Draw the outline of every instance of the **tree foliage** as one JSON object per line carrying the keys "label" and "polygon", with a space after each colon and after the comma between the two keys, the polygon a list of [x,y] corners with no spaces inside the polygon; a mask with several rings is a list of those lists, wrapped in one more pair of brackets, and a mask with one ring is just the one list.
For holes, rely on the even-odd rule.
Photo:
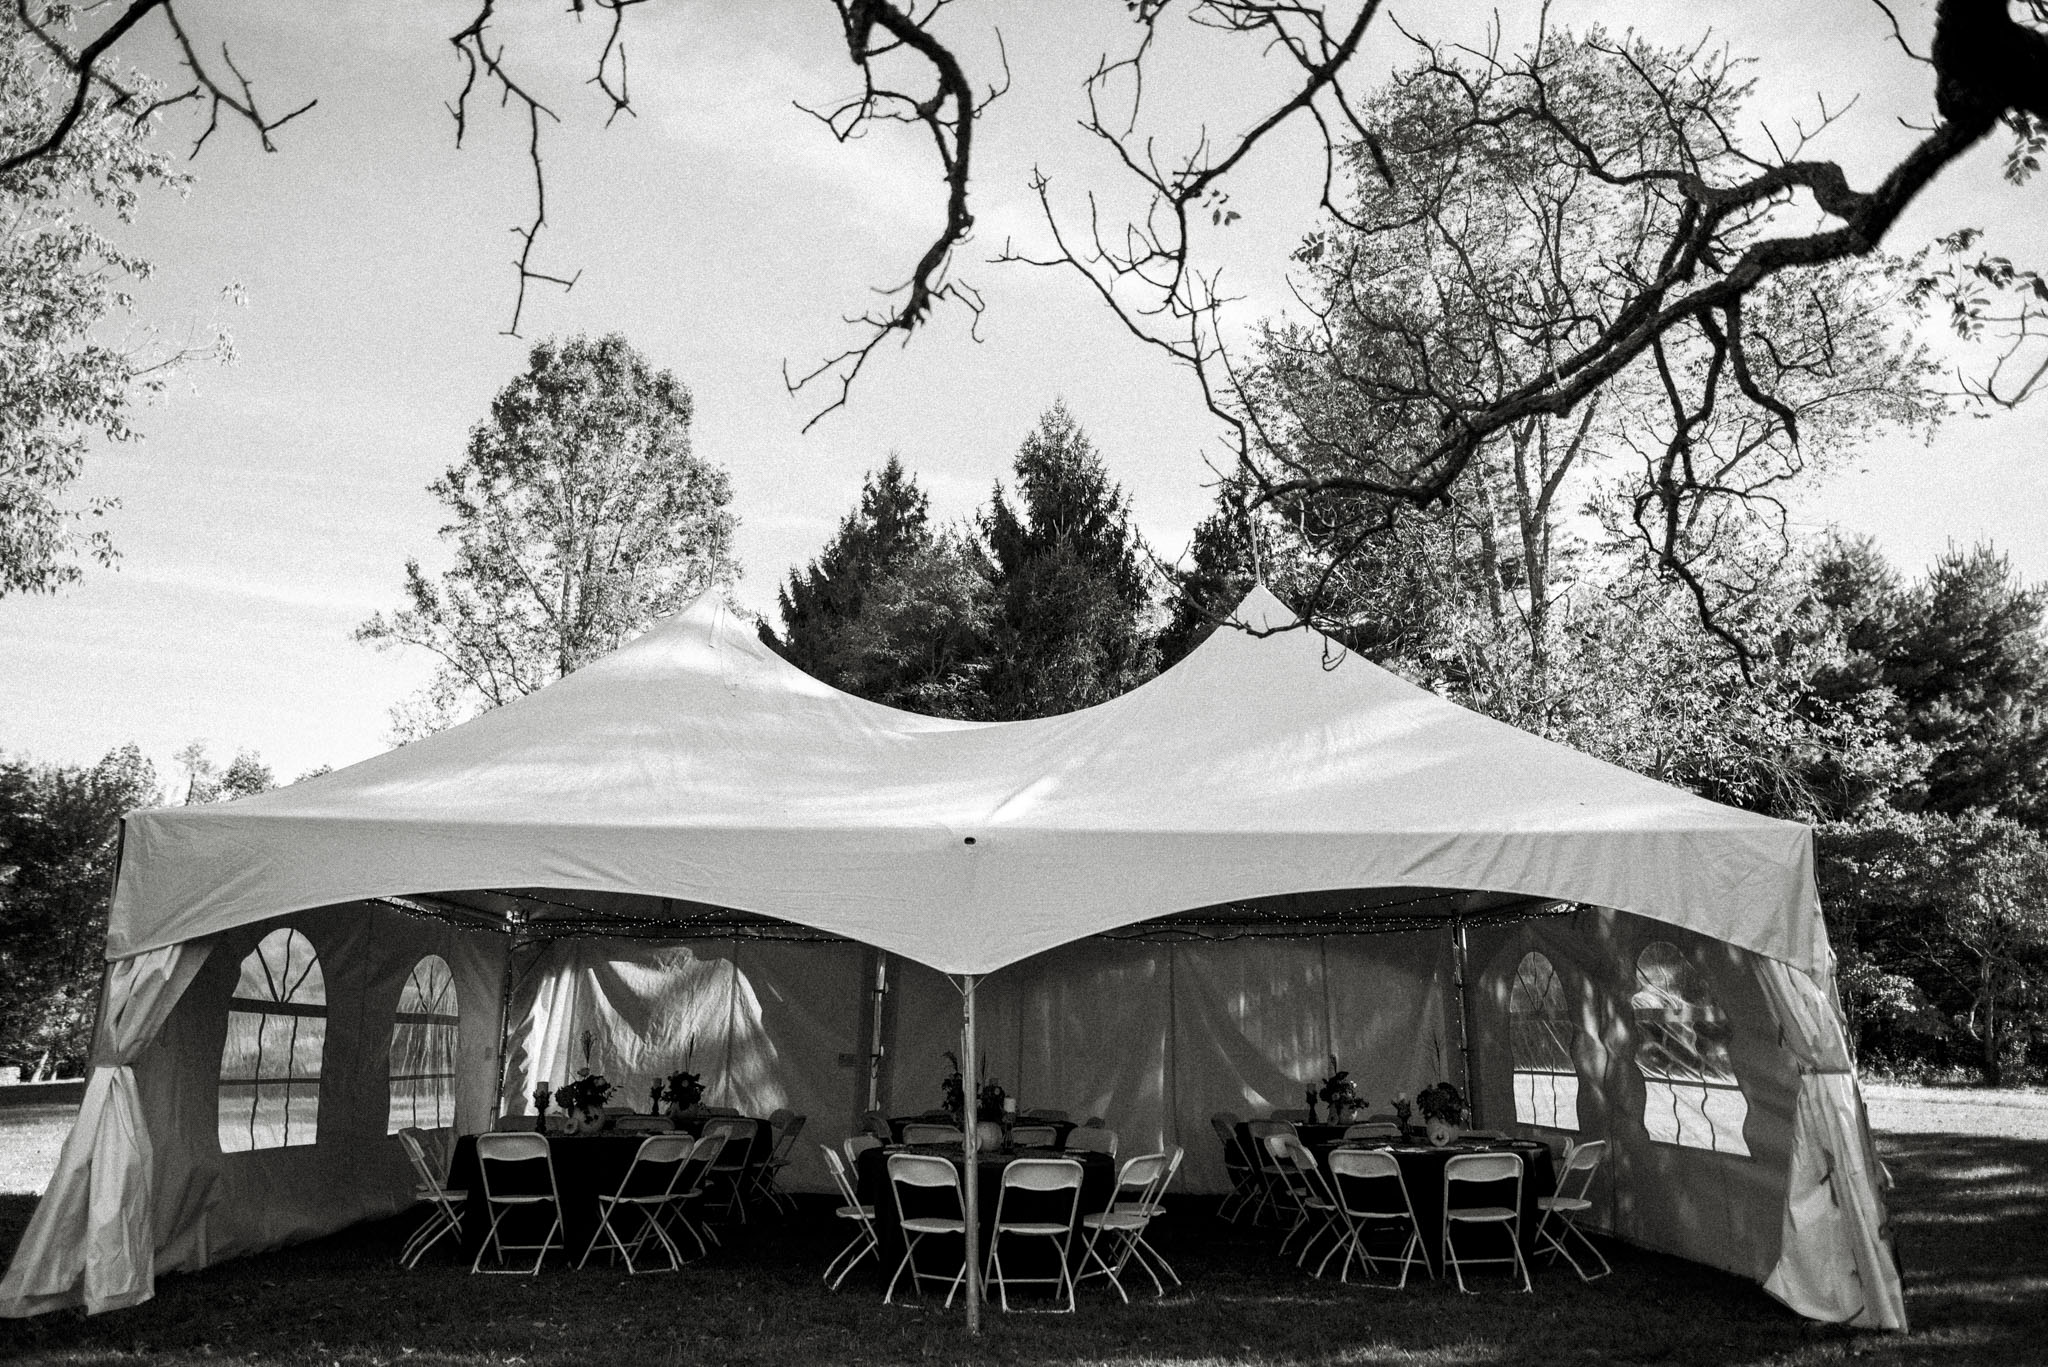
{"label": "tree foliage", "polygon": [[[50,155],[0,173],[0,594],[54,591],[81,578],[83,560],[109,565],[117,558],[111,535],[99,521],[114,505],[105,498],[77,501],[71,494],[94,444],[133,440],[132,413],[138,398],[159,389],[177,364],[197,354],[230,355],[226,338],[174,348],[150,337],[126,346],[108,340],[108,325],[132,313],[131,286],[151,274],[150,262],[119,245],[108,228],[132,222],[147,192],[182,189],[186,179],[152,143],[153,120],[136,120],[102,92],[86,101],[67,140]],[[60,63],[10,9],[0,15],[0,147],[16,146],[55,117]]]}
{"label": "tree foliage", "polygon": [[1023,442],[1015,459],[1016,505],[997,486],[979,524],[992,564],[994,599],[990,629],[990,667],[985,689],[991,717],[1009,719],[1049,715],[1100,702],[1129,690],[1156,672],[1156,657],[1147,627],[1150,592],[1142,542],[1131,522],[1128,499],[1113,481],[1092,442],[1063,404],[1056,403]]}
{"label": "tree foliage", "polygon": [[154,768],[133,744],[112,750],[96,764],[86,768],[36,764],[21,760],[0,762],[0,1059],[35,1065],[46,1053],[65,1072],[75,1073],[86,1059],[105,938],[107,904],[118,846],[118,822],[127,811],[159,801]]}
{"label": "tree foliage", "polygon": [[1015,493],[998,486],[971,526],[933,527],[925,495],[895,457],[865,481],[861,500],[817,559],[791,577],[780,597],[781,635],[762,632],[785,656],[823,680],[872,700],[937,715],[1004,721],[1048,715],[1103,701],[1139,684],[1157,668],[1150,619],[1153,588],[1125,497],[1072,413],[1056,402],[1026,437],[1014,458]]}
{"label": "tree foliage", "polygon": [[414,558],[406,562],[405,607],[362,623],[356,639],[383,648],[414,645],[433,653],[440,665],[425,695],[394,716],[402,736],[459,720],[461,711],[498,706],[572,671],[701,593],[730,586],[739,572],[730,550],[734,522],[727,474],[695,454],[690,443],[691,394],[672,373],[655,369],[619,335],[540,342],[531,351],[529,368],[497,393],[489,417],[472,428],[465,459],[428,487],[452,518],[440,533],[452,545],[454,565],[434,580]]}

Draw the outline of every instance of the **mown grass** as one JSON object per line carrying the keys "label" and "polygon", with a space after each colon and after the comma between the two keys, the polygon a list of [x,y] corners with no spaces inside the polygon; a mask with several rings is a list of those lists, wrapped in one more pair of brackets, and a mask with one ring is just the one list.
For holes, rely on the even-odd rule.
{"label": "mown grass", "polygon": [[[1085,1292],[1078,1317],[990,1312],[982,1339],[967,1339],[958,1311],[880,1306],[878,1281],[854,1278],[835,1296],[816,1277],[842,1233],[820,1206],[801,1219],[748,1232],[727,1254],[678,1274],[632,1278],[597,1268],[579,1273],[552,1265],[537,1279],[473,1277],[450,1261],[404,1273],[391,1262],[406,1225],[394,1221],[160,1282],[155,1301],[91,1320],[72,1312],[0,1325],[0,1353],[26,1363],[475,1364],[751,1363],[774,1364],[977,1362],[1039,1365],[1381,1363],[1444,1367],[1532,1363],[1711,1364],[2010,1364],[2048,1362],[2048,1144],[1980,1136],[1913,1134],[1880,1141],[1899,1183],[1895,1198],[1913,1332],[1886,1336],[1812,1324],[1793,1315],[1749,1283],[1675,1259],[1616,1248],[1616,1276],[1583,1286],[1565,1270],[1539,1271],[1534,1297],[1509,1294],[1499,1282],[1471,1298],[1440,1282],[1391,1288],[1311,1280],[1269,1257],[1270,1236],[1220,1227],[1202,1202],[1184,1202],[1158,1230],[1189,1284],[1181,1293],[1122,1306],[1103,1290]],[[12,1248],[33,1200],[0,1197],[0,1248]]]}

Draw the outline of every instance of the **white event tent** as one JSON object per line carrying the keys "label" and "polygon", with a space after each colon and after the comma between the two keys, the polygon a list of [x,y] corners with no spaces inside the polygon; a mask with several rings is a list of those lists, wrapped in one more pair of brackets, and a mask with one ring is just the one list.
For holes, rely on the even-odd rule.
{"label": "white event tent", "polygon": [[[403,1208],[412,1186],[394,1131],[436,1084],[428,1122],[474,1133],[585,1061],[634,1088],[688,1062],[727,1104],[805,1110],[824,1139],[866,1106],[928,1107],[967,1000],[966,1044],[1027,1103],[1100,1112],[1134,1144],[1185,1143],[1190,1189],[1223,1189],[1209,1115],[1291,1105],[1340,1057],[1376,1103],[1444,1076],[1465,1084],[1486,1126],[1549,1139],[1609,1139],[1593,1222],[1624,1238],[1748,1276],[1805,1316],[1885,1328],[1906,1322],[1876,1163],[1836,1004],[1807,828],[1715,804],[1478,716],[1340,650],[1260,588],[1190,657],[1125,697],[1047,720],[979,725],[911,715],[842,694],[779,660],[747,623],[708,597],[603,660],[476,720],[341,771],[228,805],[139,811],[125,818],[93,1067],[78,1122],[0,1290],[0,1316],[133,1304],[153,1294],[153,1275],[270,1248]],[[400,1037],[446,1028],[447,1056],[427,1081],[396,1079]]]}

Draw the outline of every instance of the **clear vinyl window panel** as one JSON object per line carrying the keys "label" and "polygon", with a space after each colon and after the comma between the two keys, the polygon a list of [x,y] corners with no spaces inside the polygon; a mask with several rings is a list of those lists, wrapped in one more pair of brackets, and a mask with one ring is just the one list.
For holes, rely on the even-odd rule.
{"label": "clear vinyl window panel", "polygon": [[1644,1128],[1652,1141],[1743,1156],[1751,1154],[1743,1134],[1748,1108],[1728,1052],[1729,1023],[1690,964],[1672,943],[1656,940],[1639,954],[1632,1010],[1637,1032],[1636,1060],[1645,1088]]}
{"label": "clear vinyl window panel", "polygon": [[1579,1027],[1571,1015],[1559,976],[1545,955],[1533,951],[1522,956],[1510,989],[1509,1022],[1516,1120],[1519,1124],[1570,1131],[1581,1128],[1578,1113],[1579,1080],[1574,1057]]}
{"label": "clear vinyl window panel", "polygon": [[454,1126],[454,1079],[459,1020],[456,995],[451,972],[440,956],[428,955],[414,966],[402,991],[395,1016],[389,1054],[389,1103],[387,1133],[394,1134],[405,1128],[438,1129]]}
{"label": "clear vinyl window panel", "polygon": [[228,1013],[218,1089],[218,1137],[221,1150],[228,1153],[316,1143],[326,1019],[324,982],[314,948],[297,930],[281,929],[268,934],[243,961]]}

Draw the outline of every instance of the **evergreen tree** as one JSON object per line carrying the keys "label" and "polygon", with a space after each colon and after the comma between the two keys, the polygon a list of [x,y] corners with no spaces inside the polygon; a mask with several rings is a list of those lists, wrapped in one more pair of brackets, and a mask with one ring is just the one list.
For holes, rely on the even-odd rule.
{"label": "evergreen tree", "polygon": [[986,682],[987,715],[1001,720],[1051,715],[1101,702],[1133,688],[1156,672],[1156,654],[1146,626],[1150,596],[1141,540],[1131,524],[1127,497],[1111,480],[1095,447],[1063,404],[1056,402],[1022,444],[1014,463],[1018,503],[1014,508],[999,484],[980,523],[995,577],[990,659]]}
{"label": "evergreen tree", "polygon": [[861,613],[870,585],[896,572],[930,543],[928,497],[893,452],[882,468],[865,476],[859,506],[842,520],[833,541],[804,570],[793,570],[777,598],[783,628],[779,637],[763,622],[761,637],[792,663],[823,679],[839,668],[843,633]]}
{"label": "evergreen tree", "polygon": [[2048,594],[2020,583],[2007,557],[1986,545],[1967,550],[1948,549],[1908,599],[1884,677],[1897,694],[1909,735],[1933,752],[1920,803],[1927,809],[1954,815],[1974,809],[1992,810],[2039,825],[2048,822],[2048,644],[2042,633]]}
{"label": "evergreen tree", "polygon": [[971,536],[932,527],[927,496],[894,454],[881,469],[866,476],[859,506],[843,519],[832,542],[804,570],[793,572],[778,598],[783,630],[779,637],[763,623],[761,637],[793,663],[835,687],[876,702],[934,715],[976,717],[985,711],[979,685],[985,671],[989,572],[987,560]]}

